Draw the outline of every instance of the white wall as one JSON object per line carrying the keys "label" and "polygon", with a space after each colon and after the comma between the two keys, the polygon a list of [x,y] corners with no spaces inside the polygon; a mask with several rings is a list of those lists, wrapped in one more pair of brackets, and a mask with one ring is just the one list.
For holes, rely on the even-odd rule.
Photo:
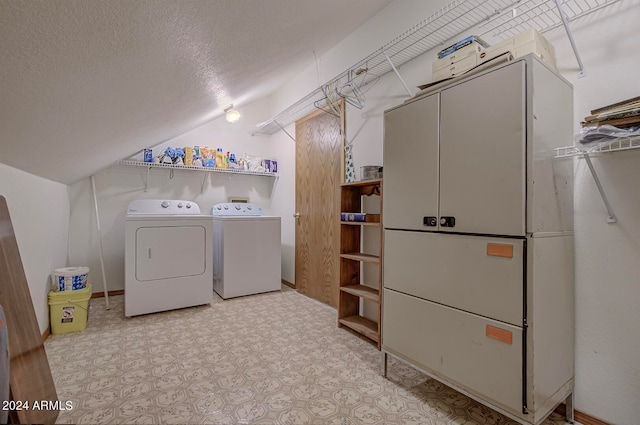
{"label": "white wall", "polygon": [[[97,173],[95,179],[102,233],[106,275],[109,291],[124,289],[124,225],[127,206],[134,199],[182,199],[197,202],[203,214],[210,214],[211,207],[217,202],[227,202],[230,196],[249,197],[251,202],[261,205],[267,215],[274,214],[271,207],[272,194],[279,184],[278,180],[272,177],[175,170],[172,177],[169,169],[152,169],[149,176],[148,191],[144,192],[147,168],[115,166]],[[267,114],[265,102],[257,102],[250,105],[236,106],[242,115],[240,122],[231,124],[220,118],[153,148],[154,153],[159,153],[166,147],[207,146],[233,152],[239,157],[245,154],[273,158],[268,137],[250,135],[253,126]],[[70,201],[71,205],[69,262],[75,265],[85,265],[91,267],[90,278],[95,292],[104,292],[104,287],[100,270],[99,249],[90,179],[88,178],[70,186]],[[277,157],[280,167],[285,174],[291,165]],[[205,179],[204,190],[201,194],[203,179]]]}
{"label": "white wall", "polygon": [[41,333],[45,332],[49,325],[48,295],[50,288],[50,274],[54,269],[66,266],[68,237],[69,209],[67,186],[22,171],[0,163],[0,194],[6,198],[23,266]]}
{"label": "white wall", "polygon": [[[593,160],[619,220],[618,224],[607,224],[601,199],[583,160],[575,160],[576,321],[576,409],[612,423],[623,425],[635,424],[640,416],[640,339],[637,332],[640,315],[636,306],[640,289],[640,226],[637,219],[640,214],[640,202],[636,185],[640,179],[640,150],[602,156]],[[640,59],[638,55],[640,10],[636,0],[622,0],[571,25],[587,69],[587,77],[578,80],[576,63],[567,38],[561,28],[546,35],[556,48],[559,71],[574,84],[575,129],[579,130],[579,122],[593,108],[640,95]],[[392,4],[318,61],[279,90],[271,98],[272,114],[279,112],[370,53],[447,3],[402,0]],[[382,164],[382,111],[402,102],[407,96],[399,80],[391,73],[384,76],[366,92],[366,106],[361,110],[351,107],[347,108],[347,140],[354,143],[353,153],[357,172],[361,165]],[[283,214],[283,243],[293,247],[295,238],[293,219],[284,219],[295,210],[295,177],[293,169],[290,174],[282,178],[276,191],[277,209]],[[400,68],[400,72],[410,88],[430,81],[434,50]],[[278,155],[293,160],[295,147],[283,131],[271,136],[271,142]],[[293,249],[282,252],[291,257],[282,261],[293,275]],[[419,160],[407,153],[407,166],[419,166]],[[295,125],[289,125],[286,130],[294,135]]]}
{"label": "white wall", "polygon": [[[282,233],[282,263],[281,265],[282,279],[290,283],[295,283],[295,220],[293,216],[295,212],[295,142],[282,131],[270,136],[270,149],[278,159],[278,168],[279,180],[273,195],[271,207],[271,214],[281,217]],[[288,131],[295,137],[295,129],[291,125]]]}
{"label": "white wall", "polygon": [[[640,339],[637,328],[640,321],[640,311],[637,307],[640,291],[640,199],[638,187],[640,180],[640,150],[602,155],[592,160],[610,203],[618,219],[618,224],[606,223],[607,212],[584,159],[575,159],[575,197],[576,335],[576,405],[578,409],[615,424],[637,424],[640,412]],[[626,0],[595,13],[573,25],[575,38],[586,67],[586,77],[578,79],[575,59],[571,55],[570,46],[560,32],[549,39],[555,44],[560,68],[564,76],[574,84],[574,127],[579,131],[579,122],[595,108],[640,95],[640,56],[629,52],[637,52],[640,47],[640,8],[637,1]]]}

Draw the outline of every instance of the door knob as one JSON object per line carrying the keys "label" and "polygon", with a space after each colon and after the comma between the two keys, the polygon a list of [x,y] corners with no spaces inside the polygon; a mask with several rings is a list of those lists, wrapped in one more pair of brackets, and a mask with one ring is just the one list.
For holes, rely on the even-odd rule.
{"label": "door knob", "polygon": [[295,221],[299,221],[300,217],[300,213],[299,212],[295,212],[297,213],[293,214],[293,217],[297,220]]}

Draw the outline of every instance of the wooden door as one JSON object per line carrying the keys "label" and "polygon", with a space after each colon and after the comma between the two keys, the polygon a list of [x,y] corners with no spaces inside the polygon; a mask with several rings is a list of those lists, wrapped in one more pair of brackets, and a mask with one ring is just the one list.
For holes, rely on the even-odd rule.
{"label": "wooden door", "polygon": [[295,279],[296,289],[303,294],[333,306],[337,308],[338,302],[340,237],[339,215],[340,211],[340,188],[343,172],[343,127],[344,113],[339,117],[319,111],[296,122],[296,214],[300,214],[296,217]]}

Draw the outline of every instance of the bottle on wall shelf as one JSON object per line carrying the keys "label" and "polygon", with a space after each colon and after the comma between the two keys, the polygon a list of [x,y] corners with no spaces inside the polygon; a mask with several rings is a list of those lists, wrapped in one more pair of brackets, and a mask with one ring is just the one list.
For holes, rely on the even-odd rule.
{"label": "bottle on wall shelf", "polygon": [[217,148],[216,154],[215,163],[216,168],[220,168],[222,169],[227,168],[226,160],[222,150],[222,148]]}

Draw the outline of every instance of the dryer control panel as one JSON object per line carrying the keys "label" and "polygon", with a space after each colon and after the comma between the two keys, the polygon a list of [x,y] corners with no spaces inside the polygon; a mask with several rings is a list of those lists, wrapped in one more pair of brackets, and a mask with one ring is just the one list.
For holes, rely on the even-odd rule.
{"label": "dryer control panel", "polygon": [[141,199],[139,200],[135,200],[130,203],[127,210],[127,215],[201,215],[199,205],[194,202],[185,200],[146,199]]}
{"label": "dryer control panel", "polygon": [[255,204],[249,203],[220,203],[212,206],[212,216],[261,216],[263,215],[261,207]]}

